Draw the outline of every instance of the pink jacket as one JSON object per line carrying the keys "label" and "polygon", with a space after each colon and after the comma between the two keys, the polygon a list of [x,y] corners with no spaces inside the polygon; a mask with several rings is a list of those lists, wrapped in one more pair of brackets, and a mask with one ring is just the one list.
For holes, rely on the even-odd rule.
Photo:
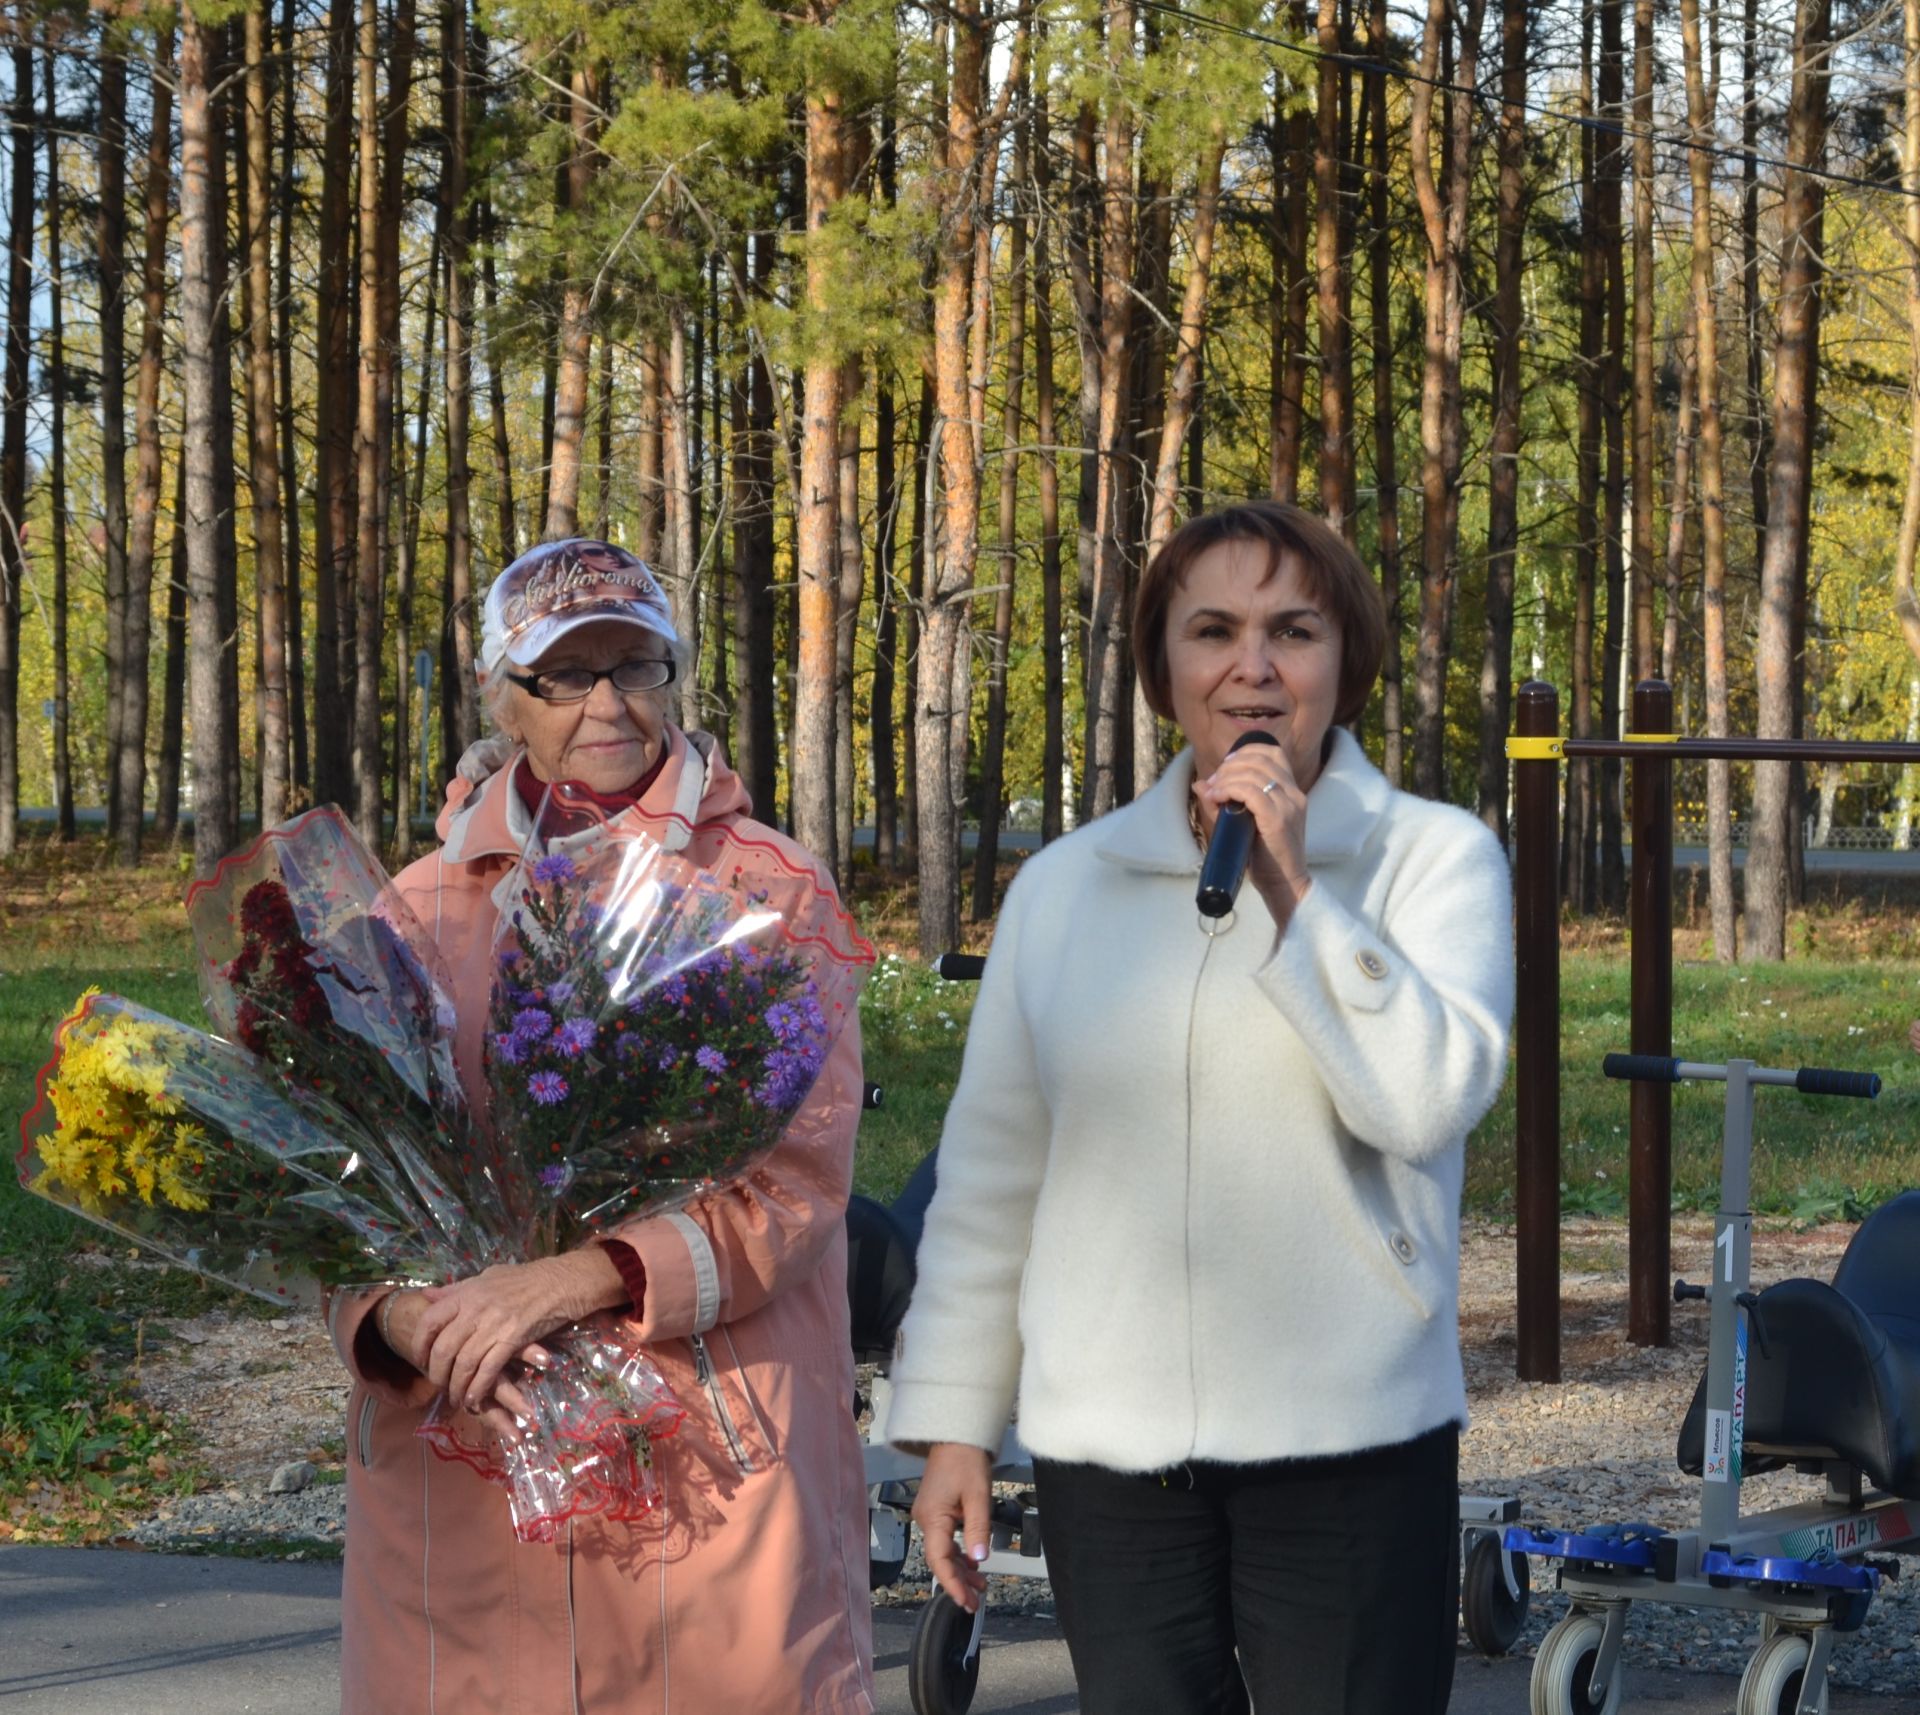
{"label": "pink jacket", "polygon": [[[356,1382],[349,1401],[342,1691],[344,1715],[801,1715],[873,1710],[863,1462],[853,1418],[844,1225],[862,1081],[857,1019],[847,1025],[810,1099],[762,1170],[674,1216],[635,1222],[621,1231],[645,1263],[648,1290],[636,1329],[690,1415],[655,1454],[666,1505],[638,1525],[577,1521],[555,1545],[523,1546],[513,1536],[504,1492],[413,1436],[432,1393],[421,1377],[403,1386],[358,1364],[354,1348],[373,1298],[341,1293],[331,1303],[330,1334]],[[461,1072],[477,1087],[497,886],[519,852],[528,822],[506,769],[476,790],[456,780],[439,823],[442,849],[402,872],[396,884],[442,950],[455,987]],[[707,739],[668,728],[670,756],[630,819],[672,848],[702,859],[700,824],[742,825],[750,807],[741,784]],[[773,831],[749,823],[751,834],[811,868],[807,855]]]}

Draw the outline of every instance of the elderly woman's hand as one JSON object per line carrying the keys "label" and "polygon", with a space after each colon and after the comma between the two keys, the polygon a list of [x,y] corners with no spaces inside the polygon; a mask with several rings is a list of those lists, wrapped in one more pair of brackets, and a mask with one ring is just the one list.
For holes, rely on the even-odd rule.
{"label": "elderly woman's hand", "polygon": [[[987,1581],[976,1564],[985,1558],[990,1548],[991,1455],[983,1449],[962,1443],[939,1443],[930,1448],[911,1514],[921,1530],[927,1566],[940,1586],[954,1602],[970,1613],[976,1610]],[[965,1538],[965,1558],[954,1538],[958,1530]]]}
{"label": "elderly woman's hand", "polygon": [[[539,1368],[547,1359],[538,1342],[545,1336],[587,1316],[626,1301],[626,1291],[613,1262],[598,1245],[564,1255],[522,1264],[500,1264],[452,1285],[426,1289],[417,1296],[424,1302],[405,1333],[413,1349],[400,1351],[457,1405],[476,1413],[486,1411],[496,1400],[516,1415],[525,1415],[525,1403],[504,1376],[508,1365],[517,1359]],[[394,1315],[396,1341],[402,1336],[399,1309]]]}

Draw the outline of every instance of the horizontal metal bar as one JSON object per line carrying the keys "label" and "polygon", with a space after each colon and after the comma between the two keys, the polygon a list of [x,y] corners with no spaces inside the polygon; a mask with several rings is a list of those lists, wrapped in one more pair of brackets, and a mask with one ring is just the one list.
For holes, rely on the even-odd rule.
{"label": "horizontal metal bar", "polygon": [[1684,738],[1620,739],[1568,737],[1561,744],[1566,758],[1627,758],[1652,754],[1663,760],[1691,760],[1849,762],[1920,764],[1920,744],[1891,741],[1805,740],[1768,740],[1749,738]]}

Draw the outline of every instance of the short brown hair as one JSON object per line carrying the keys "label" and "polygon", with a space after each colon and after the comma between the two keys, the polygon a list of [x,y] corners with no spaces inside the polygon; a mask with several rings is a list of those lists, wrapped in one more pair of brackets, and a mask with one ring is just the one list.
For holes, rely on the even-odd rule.
{"label": "short brown hair", "polygon": [[1172,720],[1165,633],[1173,597],[1202,553],[1225,542],[1248,541],[1267,545],[1270,577],[1276,575],[1285,554],[1297,557],[1307,591],[1341,629],[1342,657],[1335,722],[1348,725],[1362,713],[1379,673],[1386,643],[1386,618],[1379,587],[1353,548],[1327,522],[1293,505],[1258,498],[1190,519],[1163,544],[1142,575],[1135,603],[1131,641],[1141,693],[1157,715]]}

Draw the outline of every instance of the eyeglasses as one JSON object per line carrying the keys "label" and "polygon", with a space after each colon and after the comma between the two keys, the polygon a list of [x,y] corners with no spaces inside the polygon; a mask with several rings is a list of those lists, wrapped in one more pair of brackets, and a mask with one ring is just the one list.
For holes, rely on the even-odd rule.
{"label": "eyeglasses", "polygon": [[675,680],[676,663],[670,658],[632,658],[603,671],[580,667],[564,667],[545,670],[528,675],[506,674],[508,680],[539,700],[555,703],[569,703],[586,699],[602,679],[610,681],[616,692],[625,695],[658,689]]}

